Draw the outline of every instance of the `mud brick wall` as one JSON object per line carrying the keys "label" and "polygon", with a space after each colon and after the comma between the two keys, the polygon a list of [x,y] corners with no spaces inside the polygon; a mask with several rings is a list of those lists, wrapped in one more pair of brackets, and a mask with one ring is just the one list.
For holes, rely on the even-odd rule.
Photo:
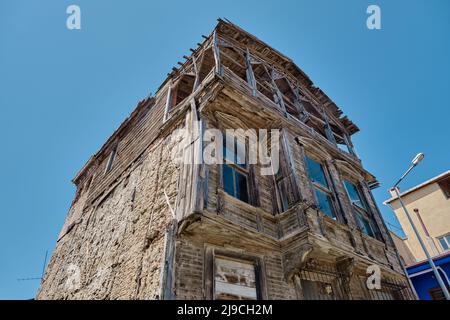
{"label": "mud brick wall", "polygon": [[[165,230],[172,218],[163,190],[165,190],[173,203],[176,196],[176,190],[178,171],[171,159],[172,146],[170,137],[156,141],[144,154],[141,162],[122,174],[117,185],[110,190],[101,200],[83,213],[81,222],[77,224],[59,240],[46,272],[43,282],[36,298],[41,299],[154,299],[160,296],[160,273],[163,259]],[[78,201],[82,202],[85,197],[81,196]]]}

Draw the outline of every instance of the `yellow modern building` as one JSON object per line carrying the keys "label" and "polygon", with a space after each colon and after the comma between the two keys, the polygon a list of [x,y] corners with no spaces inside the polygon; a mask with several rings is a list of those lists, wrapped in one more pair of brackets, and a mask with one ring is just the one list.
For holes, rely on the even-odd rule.
{"label": "yellow modern building", "polygon": [[[433,257],[450,251],[450,170],[427,181],[401,193],[402,199],[411,217],[429,252]],[[410,251],[416,262],[427,259],[414,232],[395,194],[390,194],[393,196],[383,203],[391,207],[400,223],[405,233],[406,237],[403,241],[405,245]],[[404,259],[407,265],[411,263],[411,259]]]}

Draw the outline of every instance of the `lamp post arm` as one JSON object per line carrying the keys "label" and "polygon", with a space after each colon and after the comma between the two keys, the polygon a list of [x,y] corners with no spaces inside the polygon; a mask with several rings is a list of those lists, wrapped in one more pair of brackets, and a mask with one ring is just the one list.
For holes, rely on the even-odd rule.
{"label": "lamp post arm", "polygon": [[397,189],[397,187],[406,176],[413,170],[416,165],[414,165],[414,164],[410,166],[408,170],[404,173],[398,181],[394,184],[393,189]]}

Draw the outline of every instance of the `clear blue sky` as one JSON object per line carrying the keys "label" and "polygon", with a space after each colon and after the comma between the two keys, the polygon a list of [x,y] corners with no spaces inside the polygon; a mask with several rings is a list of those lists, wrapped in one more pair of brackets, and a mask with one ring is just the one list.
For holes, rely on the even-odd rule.
{"label": "clear blue sky", "polygon": [[[34,297],[39,281],[17,281],[18,278],[40,276],[45,250],[52,250],[74,194],[71,179],[87,160],[103,143],[133,109],[138,101],[156,89],[173,66],[212,30],[218,17],[226,17],[293,59],[344,111],[362,129],[353,139],[365,167],[376,175],[383,185],[374,192],[384,215],[391,223],[396,223],[382,203],[388,195],[386,190],[406,168],[411,158],[419,151],[426,152],[426,159],[406,181],[404,187],[410,187],[450,168],[450,108],[447,95],[450,91],[450,1],[380,1],[376,0],[314,1],[132,1],[70,0],[36,1],[2,0],[0,4],[0,105],[1,109],[0,196],[0,299],[10,298],[23,299]],[[382,31],[371,31],[366,28],[366,9],[369,4],[379,4],[382,12]],[[74,3],[81,7],[82,29],[70,31],[66,27],[66,7]]]}

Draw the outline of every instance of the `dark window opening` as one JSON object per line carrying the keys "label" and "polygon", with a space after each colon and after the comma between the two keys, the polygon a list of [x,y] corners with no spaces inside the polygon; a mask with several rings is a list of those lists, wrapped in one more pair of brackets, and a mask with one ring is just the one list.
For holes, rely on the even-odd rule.
{"label": "dark window opening", "polygon": [[306,111],[316,117],[320,119],[322,118],[322,116],[317,110],[309,101],[304,101],[303,99],[302,103]]}
{"label": "dark window opening", "polygon": [[195,76],[187,74],[183,75],[177,83],[175,87],[173,87],[170,93],[171,95],[169,99],[169,105],[168,112],[171,112],[173,108],[180,104],[181,103],[192,93],[195,81]]}
{"label": "dark window opening", "polygon": [[288,195],[289,190],[288,185],[289,181],[287,180],[289,179],[284,177],[281,168],[280,168],[275,176],[275,180],[278,193],[279,200],[280,212],[283,212],[288,210],[290,206]]}
{"label": "dark window opening", "polygon": [[205,51],[203,55],[199,60],[199,65],[197,66],[199,74],[199,83],[202,83],[203,81],[210,72],[214,69],[215,65],[215,61],[213,52],[211,48]]}

